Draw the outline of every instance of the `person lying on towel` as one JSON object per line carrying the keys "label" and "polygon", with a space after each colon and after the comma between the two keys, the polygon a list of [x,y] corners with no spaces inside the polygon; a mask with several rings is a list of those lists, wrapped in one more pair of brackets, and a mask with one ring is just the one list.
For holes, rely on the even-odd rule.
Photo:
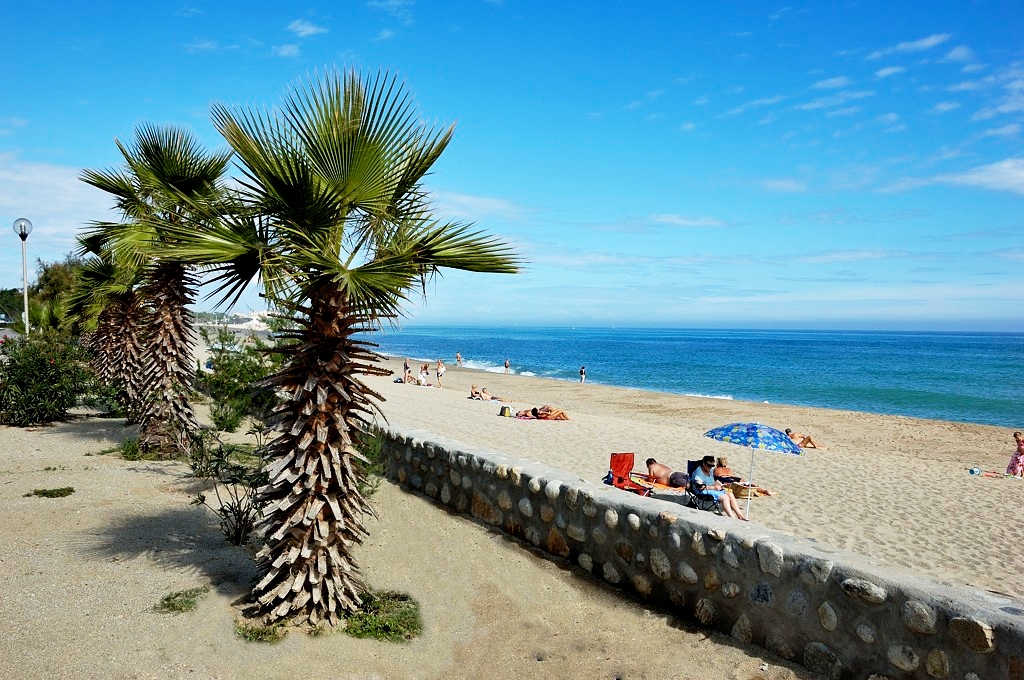
{"label": "person lying on towel", "polygon": [[674,470],[668,466],[657,462],[654,458],[648,458],[646,462],[649,480],[655,482],[672,487],[682,488],[686,488],[689,482],[689,476],[684,472]]}
{"label": "person lying on towel", "polygon": [[567,413],[562,409],[553,407],[549,405],[542,406],[524,410],[517,412],[516,417],[522,419],[560,420],[569,420]]}

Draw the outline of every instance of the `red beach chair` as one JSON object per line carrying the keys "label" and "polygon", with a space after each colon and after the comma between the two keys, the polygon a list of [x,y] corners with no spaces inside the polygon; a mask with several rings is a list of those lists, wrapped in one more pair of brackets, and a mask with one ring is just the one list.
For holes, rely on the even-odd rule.
{"label": "red beach chair", "polygon": [[611,453],[610,460],[610,471],[605,481],[616,488],[636,493],[642,496],[649,496],[652,491],[652,487],[640,483],[634,480],[634,476],[640,477],[632,472],[635,454],[631,452]]}

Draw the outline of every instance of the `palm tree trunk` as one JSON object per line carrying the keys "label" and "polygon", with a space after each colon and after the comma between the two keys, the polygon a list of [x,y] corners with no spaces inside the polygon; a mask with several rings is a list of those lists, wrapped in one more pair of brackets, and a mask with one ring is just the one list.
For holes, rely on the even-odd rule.
{"label": "palm tree trunk", "polygon": [[146,398],[146,408],[140,423],[140,444],[143,449],[168,458],[187,455],[200,428],[189,398],[195,371],[192,354],[195,337],[192,318],[187,306],[194,301],[197,279],[184,264],[171,261],[162,261],[154,266],[143,292],[151,310],[149,315],[150,349],[143,375]]}
{"label": "palm tree trunk", "polygon": [[354,312],[336,286],[332,285],[315,297],[310,309],[295,308],[299,329],[290,334],[295,344],[279,346],[277,350],[289,357],[283,369],[263,383],[288,395],[268,419],[268,426],[281,434],[267,446],[271,461],[269,483],[259,491],[268,508],[259,527],[265,545],[256,558],[263,577],[253,590],[256,611],[270,621],[289,619],[314,625],[339,623],[339,615],[358,609],[365,588],[350,549],[365,538],[364,515],[373,513],[358,489],[365,476],[358,461],[366,462],[353,444],[354,431],[364,428],[375,405],[370,399],[384,400],[360,381],[358,375],[384,375],[388,373],[372,363],[379,357],[369,348],[373,345],[355,340],[352,334],[368,329],[368,319]]}
{"label": "palm tree trunk", "polygon": [[142,323],[145,311],[142,298],[133,291],[122,299],[121,337],[122,349],[120,359],[122,392],[123,396],[122,409],[125,414],[127,424],[139,423],[144,415],[146,406],[146,395],[144,383],[143,361],[146,338]]}

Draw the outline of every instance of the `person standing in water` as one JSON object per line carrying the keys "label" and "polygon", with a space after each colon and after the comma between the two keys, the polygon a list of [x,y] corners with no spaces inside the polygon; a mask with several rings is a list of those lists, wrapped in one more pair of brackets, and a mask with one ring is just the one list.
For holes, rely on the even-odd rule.
{"label": "person standing in water", "polygon": [[508,358],[507,357],[504,363],[504,372],[506,375],[510,373],[510,362]]}
{"label": "person standing in water", "polygon": [[461,353],[457,351],[456,356],[456,365],[460,367],[462,366],[462,360]]}
{"label": "person standing in water", "polygon": [[586,370],[585,365],[580,368],[579,372],[580,378],[580,382],[581,384],[585,382],[586,376]]}

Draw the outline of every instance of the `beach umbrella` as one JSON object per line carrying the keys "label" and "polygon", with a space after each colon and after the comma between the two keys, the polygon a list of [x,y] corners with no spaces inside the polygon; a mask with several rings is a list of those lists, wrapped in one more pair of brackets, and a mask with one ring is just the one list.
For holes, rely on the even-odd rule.
{"label": "beach umbrella", "polygon": [[[751,448],[751,454],[750,473],[747,479],[748,484],[753,485],[754,463],[754,453],[758,450],[763,450],[789,454],[802,455],[804,451],[783,432],[771,427],[757,423],[732,423],[708,430],[704,436],[714,439]],[[748,491],[747,497],[746,514],[749,519],[750,501],[751,495]]]}

